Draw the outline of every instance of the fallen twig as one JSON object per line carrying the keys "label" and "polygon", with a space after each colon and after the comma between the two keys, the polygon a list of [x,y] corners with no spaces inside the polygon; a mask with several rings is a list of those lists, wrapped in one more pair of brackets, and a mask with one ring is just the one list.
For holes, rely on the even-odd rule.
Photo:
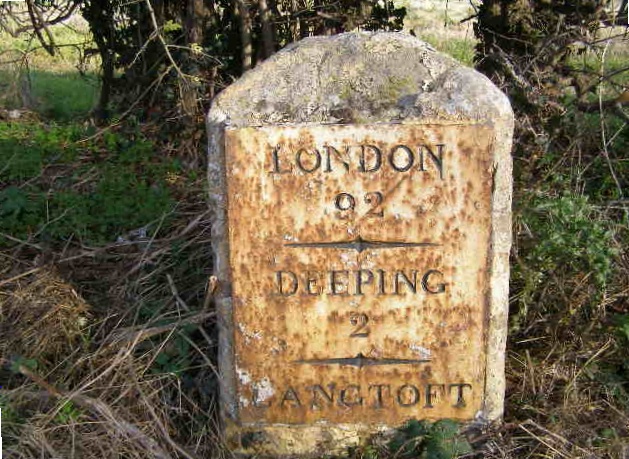
{"label": "fallen twig", "polygon": [[167,332],[171,332],[175,329],[181,327],[194,324],[200,324],[215,316],[215,312],[203,312],[183,318],[175,322],[166,325],[147,328],[128,327],[120,329],[105,339],[105,344],[124,346],[130,344],[136,344],[150,338]]}

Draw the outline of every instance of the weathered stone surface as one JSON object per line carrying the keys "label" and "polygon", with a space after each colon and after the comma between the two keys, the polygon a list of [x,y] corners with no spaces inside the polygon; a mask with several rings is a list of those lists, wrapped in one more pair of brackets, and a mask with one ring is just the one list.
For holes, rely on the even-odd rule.
{"label": "weathered stone surface", "polygon": [[213,229],[215,271],[220,283],[217,301],[221,322],[220,355],[223,418],[228,442],[238,451],[280,455],[341,452],[369,434],[401,425],[407,418],[493,421],[502,415],[510,242],[511,165],[510,154],[513,119],[508,100],[487,79],[410,36],[386,33],[358,33],[307,39],[285,49],[226,89],[215,101],[208,116],[210,197],[215,210]]}

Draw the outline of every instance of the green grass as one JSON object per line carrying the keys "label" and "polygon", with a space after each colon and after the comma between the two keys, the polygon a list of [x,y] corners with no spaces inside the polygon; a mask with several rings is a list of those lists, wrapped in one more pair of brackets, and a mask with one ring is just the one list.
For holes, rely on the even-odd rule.
{"label": "green grass", "polygon": [[[0,105],[7,109],[27,108],[34,111],[47,118],[62,122],[84,119],[94,107],[98,97],[100,83],[95,72],[83,75],[77,72],[52,72],[40,70],[34,70],[30,72],[30,89],[25,89],[26,81],[24,76],[20,77],[19,73],[0,70]],[[22,103],[23,99],[28,101],[26,108]]]}
{"label": "green grass", "polygon": [[53,73],[37,70],[32,73],[33,94],[41,112],[47,117],[60,121],[66,121],[84,117],[95,105],[99,92],[99,80],[94,73],[83,76],[76,72]]}
{"label": "green grass", "polygon": [[436,0],[419,2],[413,2],[409,0],[395,0],[396,6],[406,8],[407,14],[404,20],[404,29],[415,33],[418,38],[430,44],[439,51],[449,55],[468,66],[473,66],[474,48],[476,43],[470,22],[462,23],[460,21],[470,16],[474,11],[468,2],[448,2]]}
{"label": "green grass", "polygon": [[[567,60],[567,65],[577,73],[590,80],[588,84],[595,85],[598,83],[600,76],[604,77],[600,88],[604,101],[608,98],[618,96],[624,89],[629,88],[629,69],[626,68],[629,61],[629,48],[627,39],[616,38],[607,48],[603,46],[584,48],[575,47]],[[599,94],[590,94],[590,101],[596,101]]]}
{"label": "green grass", "polygon": [[25,33],[16,38],[0,31],[0,107],[11,109],[24,108],[34,111],[47,118],[63,122],[85,118],[94,106],[99,92],[99,81],[97,74],[99,67],[98,59],[84,60],[84,49],[94,47],[90,34],[81,24],[71,28],[62,24],[51,27],[57,47],[54,56],[49,55],[36,39],[32,39]]}
{"label": "green grass", "polygon": [[[110,132],[94,141],[77,142],[89,135],[89,131],[75,125],[63,126],[44,126],[36,124],[2,124],[0,128],[0,194],[0,233],[35,243],[55,244],[73,239],[92,245],[115,242],[117,238],[139,228],[145,228],[148,235],[169,220],[168,216],[175,204],[169,180],[181,172],[177,161],[156,154],[152,143],[140,134],[123,136]],[[0,237],[0,246],[12,245],[12,239]]]}
{"label": "green grass", "polygon": [[423,40],[431,44],[435,49],[452,57],[467,66],[472,67],[473,63],[476,41],[472,38],[444,38],[439,36],[428,34],[426,34],[419,37]]}
{"label": "green grass", "polygon": [[452,459],[474,451],[464,436],[459,433],[460,426],[457,422],[447,419],[432,423],[425,421],[410,420],[402,427],[397,430],[389,444],[389,450],[394,453],[393,457],[404,459],[424,458],[429,459]]}
{"label": "green grass", "polygon": [[16,37],[14,37],[4,32],[0,32],[0,53],[12,51],[13,55],[25,53],[29,54],[29,63],[35,67],[42,67],[46,66],[52,70],[57,70],[59,67],[66,68],[73,65],[80,60],[81,48],[94,46],[87,26],[88,25],[77,19],[78,23],[73,24],[72,26],[61,23],[50,27],[56,45],[55,56],[50,56],[37,39],[33,39],[28,33],[23,33]]}

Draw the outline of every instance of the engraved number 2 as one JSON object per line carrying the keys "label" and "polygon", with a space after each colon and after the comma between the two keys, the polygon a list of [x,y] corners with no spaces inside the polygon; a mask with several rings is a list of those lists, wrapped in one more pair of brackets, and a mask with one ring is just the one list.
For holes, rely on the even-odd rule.
{"label": "engraved number 2", "polygon": [[369,319],[367,315],[363,313],[352,313],[350,316],[350,322],[355,328],[353,332],[349,335],[352,338],[360,338],[369,336],[370,331],[368,325]]}
{"label": "engraved number 2", "polygon": [[384,210],[380,207],[383,201],[383,194],[380,192],[370,192],[366,194],[364,199],[367,204],[373,205],[367,213],[368,216],[380,217],[384,217]]}

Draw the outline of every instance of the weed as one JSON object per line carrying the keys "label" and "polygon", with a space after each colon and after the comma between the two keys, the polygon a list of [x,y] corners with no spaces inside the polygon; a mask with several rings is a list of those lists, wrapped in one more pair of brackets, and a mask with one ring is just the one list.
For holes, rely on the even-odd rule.
{"label": "weed", "polygon": [[[359,455],[360,459],[380,459],[381,455],[379,449],[373,445],[366,445],[359,451]],[[356,457],[355,451],[354,454],[350,454],[350,457]]]}
{"label": "weed", "polygon": [[39,226],[43,209],[42,195],[38,194],[32,195],[26,191],[15,186],[10,186],[5,189],[0,190],[0,226],[3,232],[17,236],[24,236]]}
{"label": "weed", "polygon": [[459,423],[446,419],[431,423],[427,421],[420,421],[412,420],[399,430],[387,447],[399,458],[414,458],[418,457],[428,459],[451,459],[463,454],[470,453],[473,449],[468,442],[459,432]]}
{"label": "weed", "polygon": [[34,371],[39,367],[39,362],[35,359],[28,359],[20,357],[14,360],[11,365],[11,370],[16,374],[20,374],[20,367],[23,367],[29,370]]}
{"label": "weed", "polygon": [[61,424],[67,424],[75,421],[79,419],[82,413],[80,409],[71,401],[67,401],[59,408],[55,417],[55,421]]}
{"label": "weed", "polygon": [[191,331],[189,327],[187,329],[181,330],[178,334],[170,338],[169,342],[164,346],[157,355],[151,368],[152,374],[161,374],[165,373],[180,374],[189,369],[191,365],[190,353],[191,353],[190,339],[188,337]]}
{"label": "weed", "polygon": [[629,314],[616,314],[611,321],[611,332],[616,335],[619,357],[614,361],[610,360],[599,365],[591,372],[590,377],[603,385],[610,396],[626,409],[629,409],[629,388],[627,384],[629,380],[629,359],[626,358],[625,351],[629,345]]}
{"label": "weed", "polygon": [[620,314],[615,317],[615,324],[619,335],[621,339],[623,339],[625,344],[629,344],[629,314]]}

